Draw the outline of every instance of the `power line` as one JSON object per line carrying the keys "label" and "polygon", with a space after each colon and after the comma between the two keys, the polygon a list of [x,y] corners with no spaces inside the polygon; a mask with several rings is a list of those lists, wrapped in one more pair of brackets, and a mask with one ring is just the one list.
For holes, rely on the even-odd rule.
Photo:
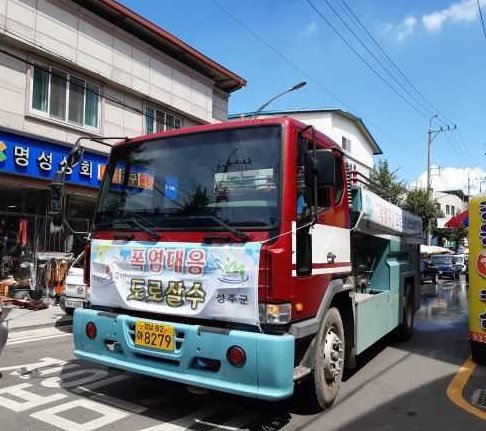
{"label": "power line", "polygon": [[342,100],[326,87],[319,82],[312,76],[293,61],[268,42],[261,37],[254,31],[243,22],[214,0],[210,0],[213,5],[215,6],[239,25],[243,28],[249,33],[256,39],[263,44],[278,56],[289,65],[311,81],[316,85],[323,91],[341,104],[346,105]]}
{"label": "power line", "polygon": [[479,1],[480,0],[477,0],[477,4],[480,17],[482,27],[483,31],[483,34],[486,40],[486,33],[485,26],[483,18],[482,11]]}
{"label": "power line", "polygon": [[328,0],[325,0],[325,2],[332,11],[338,18],[341,22],[350,32],[359,43],[372,57],[381,67],[392,80],[410,97],[423,109],[430,115],[431,112],[429,108],[422,103],[419,99],[406,88],[389,69],[375,54],[368,46],[351,27],[347,22],[341,15],[332,5]]}
{"label": "power line", "polygon": [[[348,109],[353,107],[334,94],[317,80],[299,66],[276,48],[261,37],[253,30],[229,11],[218,3],[216,0],[209,0],[212,4],[240,26],[255,39],[264,45],[293,68],[307,78],[320,89],[328,95],[329,95],[342,105],[342,107]],[[380,131],[385,132],[384,129],[371,119],[367,118],[366,121],[371,125]],[[390,137],[391,135],[396,142],[401,140],[388,131],[385,131]],[[363,117],[362,113],[358,110],[353,109],[354,113]]]}
{"label": "power line", "polygon": [[[371,33],[345,1],[346,0],[340,0],[349,13],[363,30],[378,49],[382,54],[390,63],[399,74],[422,99],[426,103],[431,107],[433,111],[440,114],[439,110],[435,107],[413,83],[404,73],[396,63],[387,53]],[[441,114],[447,121],[452,123],[452,121],[446,118]]]}
{"label": "power line", "polygon": [[[387,53],[379,43],[346,2],[345,0],[340,0],[341,3],[350,15],[378,49],[381,54],[386,58],[400,76],[415,92],[431,109],[435,113],[439,114],[446,122],[456,124],[444,114],[423,94],[404,73],[395,62]],[[468,160],[467,163],[471,163],[472,159],[471,153],[468,147],[458,129],[453,129],[459,134],[460,141],[458,141],[454,133],[452,137],[459,147],[463,146],[466,155]],[[439,119],[439,122],[445,125],[444,121]],[[327,0],[326,2],[332,10],[333,9]],[[345,22],[345,26],[349,27]],[[423,104],[421,104],[422,108]]]}
{"label": "power line", "polygon": [[428,117],[428,115],[422,112],[407,99],[377,71],[349,42],[339,31],[310,0],[305,0],[309,5],[316,13],[335,33],[348,47],[356,56],[358,56],[365,65],[386,85],[406,103],[418,114],[423,117]]}

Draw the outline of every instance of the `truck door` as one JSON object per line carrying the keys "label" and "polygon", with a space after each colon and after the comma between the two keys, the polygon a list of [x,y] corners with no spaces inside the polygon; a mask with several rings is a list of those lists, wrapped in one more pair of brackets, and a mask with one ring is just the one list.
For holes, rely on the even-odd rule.
{"label": "truck door", "polygon": [[296,228],[295,243],[293,250],[292,263],[296,265],[296,276],[309,276],[312,272],[312,237],[311,233],[312,211],[312,188],[307,186],[305,180],[305,154],[309,147],[308,141],[299,133],[297,153],[297,181],[296,188],[297,192],[296,201]]}
{"label": "truck door", "polygon": [[334,173],[334,180],[332,185],[317,186],[317,222],[312,228],[312,245],[313,255],[312,257],[313,275],[326,274],[336,274],[351,271],[350,253],[349,209],[346,190],[345,172],[342,155],[333,153]]}

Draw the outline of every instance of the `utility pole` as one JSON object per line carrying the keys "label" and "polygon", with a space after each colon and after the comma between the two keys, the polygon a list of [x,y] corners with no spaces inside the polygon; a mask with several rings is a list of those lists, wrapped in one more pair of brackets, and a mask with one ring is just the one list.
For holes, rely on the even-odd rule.
{"label": "utility pole", "polygon": [[[434,118],[437,118],[437,113],[430,118],[429,122],[429,126],[427,134],[427,194],[430,200],[432,187],[431,186],[431,145],[434,140],[440,133],[454,130],[458,127],[455,125],[452,127],[448,125],[444,126],[446,127],[441,126],[437,129],[432,129],[432,122]],[[431,241],[431,231],[430,220],[427,229],[427,245],[430,245]]]}

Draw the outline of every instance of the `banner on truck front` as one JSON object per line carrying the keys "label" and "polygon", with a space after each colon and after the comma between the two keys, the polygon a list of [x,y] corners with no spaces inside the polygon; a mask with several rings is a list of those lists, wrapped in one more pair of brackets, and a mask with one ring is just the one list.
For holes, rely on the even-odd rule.
{"label": "banner on truck front", "polygon": [[169,242],[145,242],[110,240],[93,240],[91,247],[91,288],[90,299],[93,304],[163,314],[170,314],[204,319],[236,322],[259,325],[258,300],[258,275],[261,243],[251,243],[223,245]]}

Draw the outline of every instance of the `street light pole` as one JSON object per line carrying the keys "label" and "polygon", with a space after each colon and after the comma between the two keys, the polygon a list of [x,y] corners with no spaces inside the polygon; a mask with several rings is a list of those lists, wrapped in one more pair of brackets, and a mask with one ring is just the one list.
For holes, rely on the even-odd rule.
{"label": "street light pole", "polygon": [[431,174],[430,170],[431,160],[431,144],[436,135],[434,136],[433,137],[432,123],[433,119],[437,117],[437,114],[436,114],[430,118],[429,122],[429,126],[427,134],[427,193],[431,194],[430,193],[431,189]]}
{"label": "street light pole", "polygon": [[252,117],[254,119],[272,102],[278,98],[288,93],[296,90],[301,88],[306,85],[306,81],[303,81],[296,84],[292,87],[281,93],[273,97],[256,110]]}
{"label": "street light pole", "polygon": [[[458,127],[455,124],[452,128],[448,125],[445,127],[441,126],[437,129],[432,129],[432,122],[434,118],[437,118],[437,113],[430,118],[429,122],[429,126],[427,134],[427,195],[430,200],[432,190],[431,183],[431,145],[434,139],[442,132],[454,130]],[[431,241],[431,231],[430,220],[427,227],[427,245],[430,245]]]}

